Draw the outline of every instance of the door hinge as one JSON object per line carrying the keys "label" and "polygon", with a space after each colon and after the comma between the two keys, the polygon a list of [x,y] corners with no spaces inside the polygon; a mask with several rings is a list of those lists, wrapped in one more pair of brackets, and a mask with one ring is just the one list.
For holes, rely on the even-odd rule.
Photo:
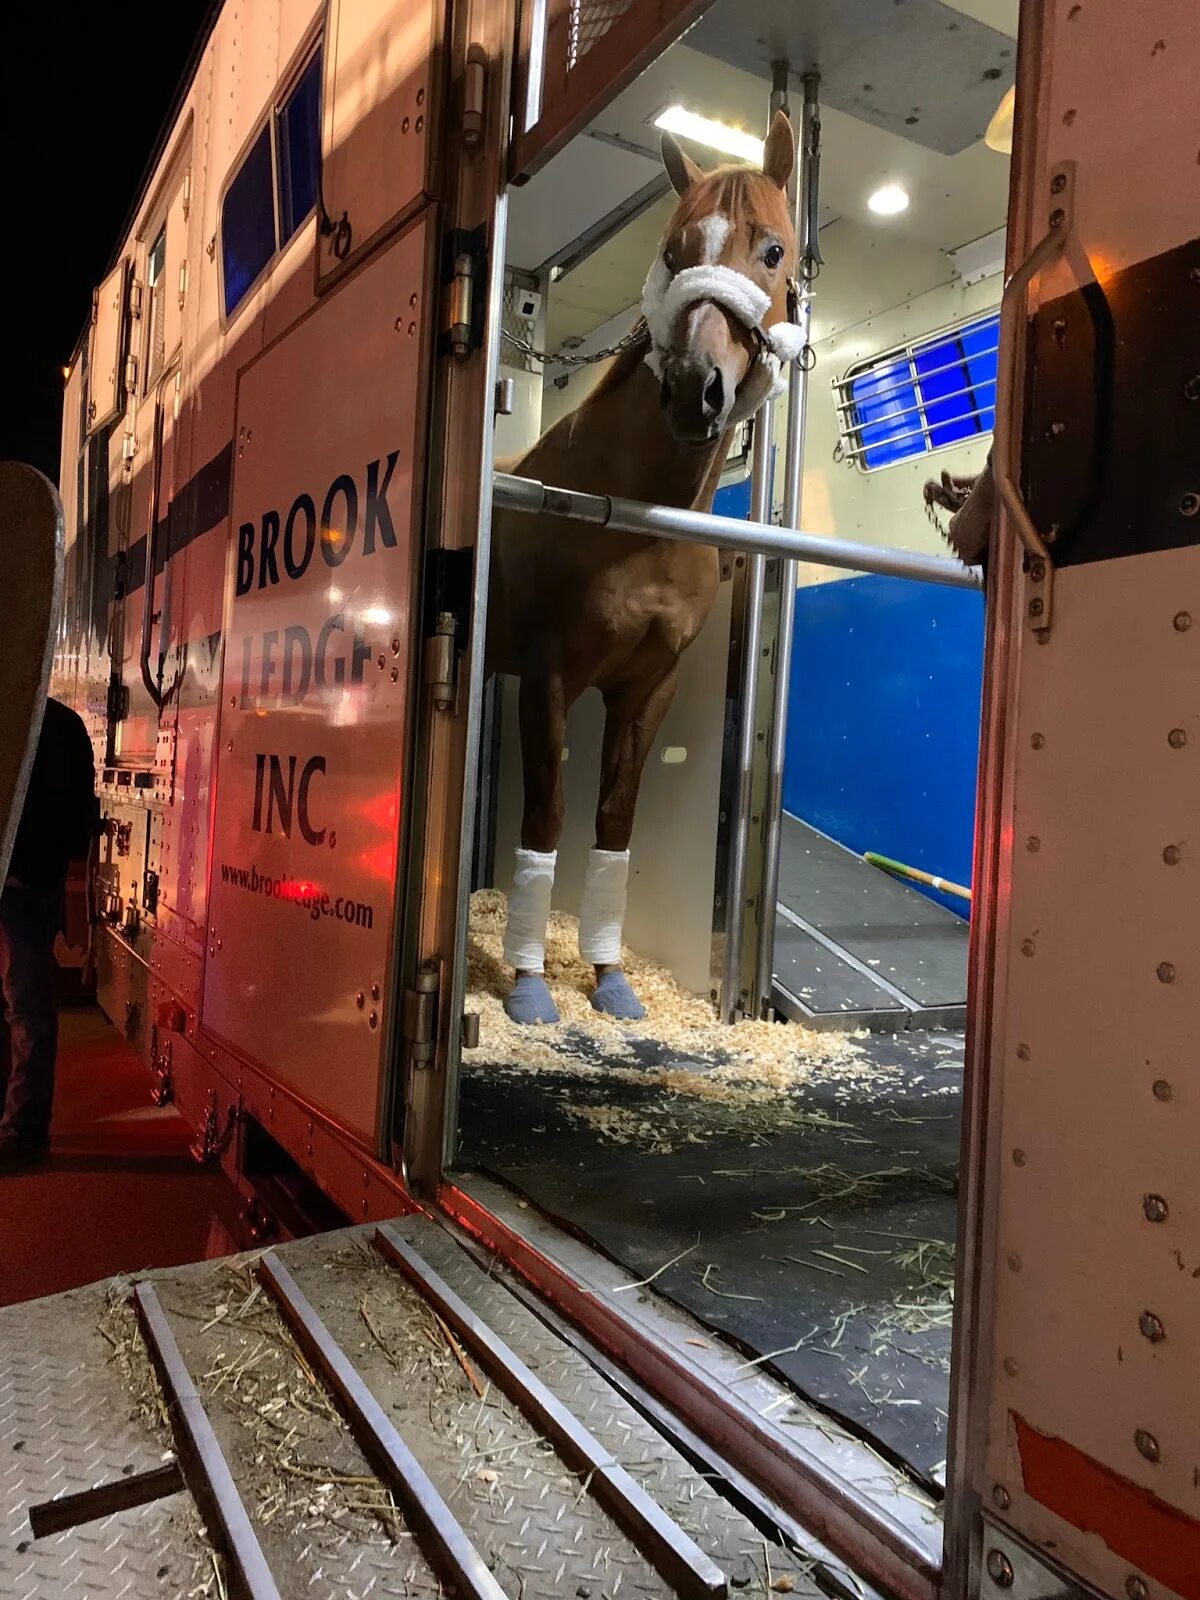
{"label": "door hinge", "polygon": [[404,991],[402,1011],[402,1036],[409,1059],[414,1066],[424,1068],[433,1060],[436,1051],[439,989],[438,969],[435,963],[427,962],[418,971],[413,986]]}
{"label": "door hinge", "polygon": [[451,229],[443,241],[442,279],[443,287],[443,313],[439,336],[439,352],[462,359],[483,346],[488,276],[488,258],[485,227],[472,230]]}
{"label": "door hinge", "polygon": [[192,173],[190,167],[184,175],[181,194],[181,203],[182,215],[185,222],[189,219],[192,193]]}
{"label": "door hinge", "polygon": [[141,281],[135,280],[130,285],[129,308],[131,318],[136,320],[142,318],[143,288]]}
{"label": "door hinge", "polygon": [[457,687],[457,623],[453,612],[444,612],[438,615],[433,635],[426,640],[425,664],[427,680],[433,705],[447,711],[454,706]]}
{"label": "door hinge", "polygon": [[124,720],[128,713],[129,699],[128,687],[118,679],[114,679],[109,682],[107,697],[107,716],[110,724],[115,724]]}
{"label": "door hinge", "polygon": [[468,50],[464,75],[462,126],[463,144],[469,150],[476,150],[481,146],[483,138],[486,98],[487,70],[487,55],[482,46],[475,43]]}
{"label": "door hinge", "polygon": [[138,375],[138,361],[136,356],[131,354],[127,359],[125,373],[125,382],[126,392],[131,395],[136,394]]}

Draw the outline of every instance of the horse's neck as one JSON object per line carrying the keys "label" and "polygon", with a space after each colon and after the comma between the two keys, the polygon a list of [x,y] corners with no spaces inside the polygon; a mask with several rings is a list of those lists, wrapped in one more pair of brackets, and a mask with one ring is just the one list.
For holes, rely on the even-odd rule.
{"label": "horse's neck", "polygon": [[728,437],[707,448],[681,445],[672,437],[662,412],[657,381],[641,360],[619,381],[605,386],[553,429],[543,442],[558,455],[558,447],[564,446],[564,486],[676,507],[710,508],[728,452]]}

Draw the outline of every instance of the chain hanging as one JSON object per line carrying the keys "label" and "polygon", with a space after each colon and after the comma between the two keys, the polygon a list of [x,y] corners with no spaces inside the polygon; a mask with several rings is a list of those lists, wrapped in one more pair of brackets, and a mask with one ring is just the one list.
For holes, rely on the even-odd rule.
{"label": "chain hanging", "polygon": [[571,368],[582,368],[619,355],[641,341],[646,335],[645,324],[640,322],[617,343],[586,354],[576,354],[570,351],[550,353],[538,349],[529,341],[502,328],[501,335],[503,341],[532,360],[544,365],[556,365]]}

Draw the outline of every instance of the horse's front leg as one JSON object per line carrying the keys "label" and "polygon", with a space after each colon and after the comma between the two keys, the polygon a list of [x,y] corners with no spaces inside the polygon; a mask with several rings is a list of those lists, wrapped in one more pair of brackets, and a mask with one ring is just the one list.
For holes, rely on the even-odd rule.
{"label": "horse's front leg", "polygon": [[622,1020],[639,1020],[646,1015],[622,968],[622,942],[630,858],[629,849],[640,782],[645,763],[675,693],[678,674],[676,661],[672,661],[666,674],[606,694],[606,718],[596,825],[596,846],[590,853],[580,917],[580,952],[595,966],[597,983],[591,1002],[597,1010]]}
{"label": "horse's front leg", "polygon": [[545,671],[521,676],[519,698],[519,725],[523,767],[524,811],[504,938],[504,958],[515,970],[515,983],[505,1002],[506,1013],[517,1023],[556,1023],[560,1018],[544,977],[545,945],[559,841],[563,823],[562,761],[567,705],[561,674]]}

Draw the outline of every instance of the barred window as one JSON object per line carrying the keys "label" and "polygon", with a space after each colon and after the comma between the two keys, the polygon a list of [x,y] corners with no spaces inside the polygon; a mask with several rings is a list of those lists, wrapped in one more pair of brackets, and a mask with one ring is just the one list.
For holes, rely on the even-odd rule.
{"label": "barred window", "polygon": [[996,311],[891,350],[849,369],[834,385],[842,457],[869,471],[991,433],[994,427],[1000,314]]}

